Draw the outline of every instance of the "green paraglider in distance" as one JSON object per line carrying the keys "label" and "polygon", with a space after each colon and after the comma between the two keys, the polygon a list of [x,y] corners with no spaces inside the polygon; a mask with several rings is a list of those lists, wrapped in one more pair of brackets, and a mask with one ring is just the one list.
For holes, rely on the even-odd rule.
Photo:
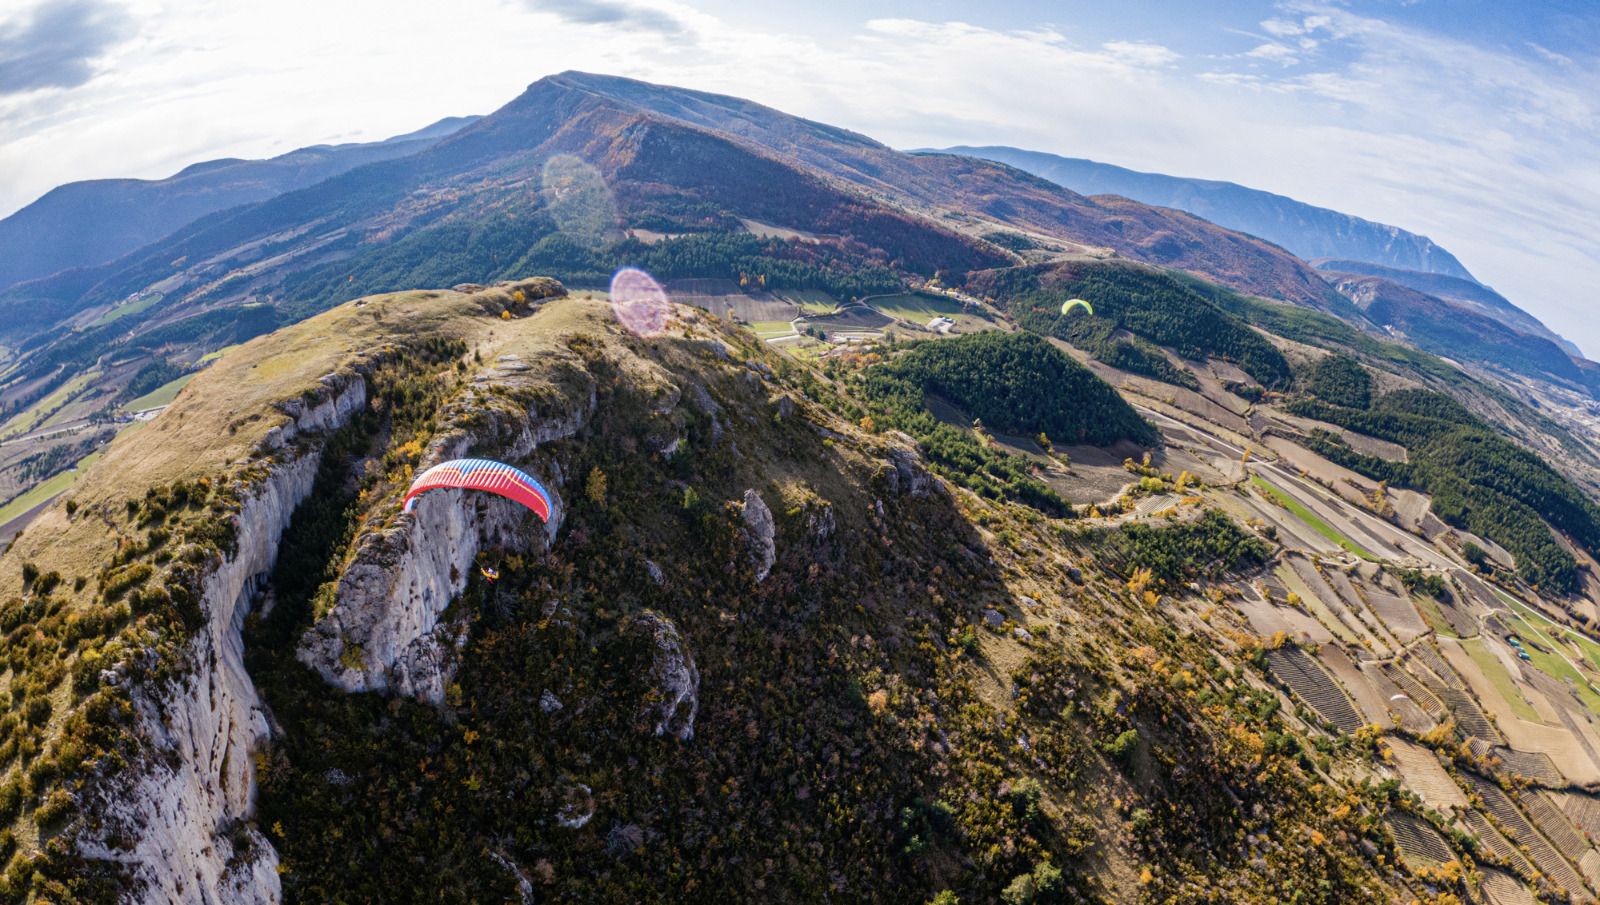
{"label": "green paraglider in distance", "polygon": [[1084,299],[1078,298],[1074,298],[1068,300],[1061,305],[1061,314],[1064,316],[1070,314],[1075,307],[1080,307],[1090,315],[1092,316],[1094,312],[1092,305]]}

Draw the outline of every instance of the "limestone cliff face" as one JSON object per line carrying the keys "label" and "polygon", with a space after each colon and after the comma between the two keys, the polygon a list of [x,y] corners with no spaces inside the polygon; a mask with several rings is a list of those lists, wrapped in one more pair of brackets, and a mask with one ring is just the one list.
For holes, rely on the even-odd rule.
{"label": "limestone cliff face", "polygon": [[[275,564],[280,539],[298,505],[310,494],[322,457],[315,444],[279,465],[245,494],[236,522],[236,549],[200,579],[201,602],[208,621],[190,642],[190,671],[165,686],[135,689],[133,696],[139,729],[151,750],[132,769],[111,777],[92,793],[92,809],[102,817],[98,830],[79,839],[82,855],[128,864],[138,886],[132,900],[151,903],[277,903],[281,897],[276,852],[260,833],[245,823],[253,808],[256,788],[252,757],[271,731],[257,691],[244,666],[242,628],[258,586]],[[282,449],[290,438],[339,428],[366,403],[365,380],[353,375],[324,378],[319,401],[294,403],[289,421],[269,434],[262,450]]]}
{"label": "limestone cliff face", "polygon": [[[420,496],[412,513],[397,516],[386,528],[362,538],[338,580],[335,606],[304,634],[296,656],[334,686],[347,691],[391,691],[440,705],[456,668],[456,652],[465,639],[465,625],[440,619],[451,602],[466,588],[477,554],[484,546],[542,550],[559,530],[562,508],[558,499],[551,521],[542,526],[523,506],[485,494],[443,489]],[[471,389],[447,410],[447,426],[430,444],[420,468],[475,452],[515,460],[526,459],[541,446],[576,434],[588,421],[596,405],[593,385],[577,398],[511,406],[504,391],[493,396]],[[478,383],[513,390],[524,383],[528,366],[513,356],[504,356]],[[550,461],[542,482],[555,495],[562,479],[558,462]]]}
{"label": "limestone cliff face", "polygon": [[627,630],[648,636],[653,648],[651,678],[657,689],[656,700],[647,708],[654,722],[654,735],[670,735],[681,741],[693,739],[695,718],[698,710],[699,673],[691,653],[684,644],[676,624],[663,614],[646,610],[633,619]]}

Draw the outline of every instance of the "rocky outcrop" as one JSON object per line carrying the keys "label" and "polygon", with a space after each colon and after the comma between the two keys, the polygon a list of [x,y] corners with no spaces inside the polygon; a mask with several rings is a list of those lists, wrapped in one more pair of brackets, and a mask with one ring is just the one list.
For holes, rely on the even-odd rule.
{"label": "rocky outcrop", "polygon": [[[277,903],[281,898],[277,855],[266,839],[247,823],[257,794],[252,757],[271,731],[257,692],[244,667],[242,629],[259,585],[275,564],[280,539],[298,505],[310,494],[320,462],[320,450],[314,447],[275,468],[245,495],[236,521],[236,548],[200,579],[201,604],[207,620],[190,642],[189,671],[166,686],[134,688],[132,697],[140,735],[150,747],[134,768],[109,778],[93,792],[87,808],[101,818],[96,829],[78,838],[81,855],[126,864],[136,885],[131,901],[155,903]],[[270,432],[268,446],[277,449],[296,436],[339,427],[366,404],[366,383],[357,374],[324,378],[325,393],[295,404],[289,421]]]}
{"label": "rocky outcrop", "polygon": [[750,489],[743,495],[742,516],[744,532],[749,545],[749,556],[755,571],[755,581],[759,584],[768,576],[775,562],[775,523],[771,512],[756,490]]}
{"label": "rocky outcrop", "polygon": [[[389,691],[442,705],[466,637],[464,624],[439,621],[446,608],[466,588],[479,550],[488,547],[543,550],[558,532],[563,507],[557,499],[551,519],[541,527],[536,517],[518,504],[490,495],[438,489],[420,497],[411,513],[399,515],[385,528],[361,538],[337,582],[334,606],[304,634],[296,656],[331,684],[346,691]],[[501,357],[494,368],[475,379],[474,384],[489,383],[501,392],[485,395],[471,390],[447,409],[447,426],[430,443],[420,467],[466,455],[472,450],[493,449],[495,457],[517,460],[531,456],[540,446],[577,434],[592,416],[596,403],[592,383],[585,396],[546,411],[507,402],[533,383],[528,364],[510,355]],[[554,495],[561,478],[558,463],[551,462],[546,488]]]}
{"label": "rocky outcrop", "polygon": [[366,382],[359,373],[337,373],[324,376],[319,381],[320,389],[312,395],[281,402],[275,407],[288,417],[288,421],[269,429],[259,447],[265,451],[281,449],[301,434],[327,431],[339,428],[348,423],[351,417],[366,405]]}
{"label": "rocky outcrop", "polygon": [[682,741],[692,740],[698,704],[699,674],[691,654],[685,646],[676,625],[667,617],[655,611],[646,610],[633,618],[626,631],[647,634],[654,648],[651,675],[655,687],[649,712],[655,721],[654,730],[655,735],[671,735]]}
{"label": "rocky outcrop", "polygon": [[909,436],[899,432],[889,432],[890,439],[897,442],[888,448],[887,460],[881,473],[887,492],[892,496],[906,495],[913,497],[924,497],[934,492],[938,485],[927,471],[918,452],[915,441]]}
{"label": "rocky outcrop", "polygon": [[512,501],[456,490],[438,490],[419,497],[412,513],[398,517],[392,526],[363,538],[337,583],[337,603],[303,638],[296,656],[330,683],[346,691],[392,691],[437,704],[443,702],[445,690],[455,669],[457,648],[466,637],[462,626],[438,621],[442,613],[467,584],[478,550],[485,544],[508,547],[542,543],[543,535],[536,516]]}

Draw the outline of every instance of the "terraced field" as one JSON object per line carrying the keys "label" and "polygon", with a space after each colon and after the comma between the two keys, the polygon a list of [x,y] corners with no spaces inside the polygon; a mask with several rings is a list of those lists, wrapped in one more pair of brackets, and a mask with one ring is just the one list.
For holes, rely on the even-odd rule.
{"label": "terraced field", "polygon": [[1354,705],[1326,671],[1313,659],[1298,647],[1287,646],[1267,653],[1269,664],[1274,674],[1294,691],[1296,695],[1323,719],[1345,733],[1353,732],[1364,724]]}
{"label": "terraced field", "polygon": [[1579,861],[1591,848],[1582,834],[1551,800],[1542,792],[1530,792],[1521,796],[1521,802],[1535,825],[1565,857],[1575,862]]}
{"label": "terraced field", "polygon": [[1600,850],[1590,849],[1581,859],[1578,865],[1579,869],[1592,888],[1600,889]]}
{"label": "terraced field", "polygon": [[1394,635],[1368,604],[1366,596],[1358,586],[1359,579],[1353,579],[1351,575],[1342,569],[1326,566],[1323,570],[1323,577],[1335,591],[1346,606],[1376,638],[1382,641],[1385,646],[1391,649],[1398,647],[1399,643]]}
{"label": "terraced field", "polygon": [[1483,850],[1501,862],[1511,866],[1515,871],[1523,876],[1530,876],[1534,869],[1532,865],[1517,847],[1510,842],[1480,811],[1474,809],[1463,812],[1462,818],[1468,830],[1478,841]]}
{"label": "terraced field", "polygon": [[1390,727],[1393,723],[1386,699],[1372,684],[1364,672],[1360,670],[1344,651],[1333,645],[1325,645],[1318,652],[1317,657],[1323,666],[1335,676],[1356,705],[1364,724]]}
{"label": "terraced field", "polygon": [[1360,645],[1362,635],[1343,620],[1329,605],[1326,599],[1331,594],[1325,589],[1320,594],[1298,574],[1302,568],[1311,569],[1304,559],[1296,556],[1287,558],[1277,571],[1285,587],[1299,599],[1300,603],[1319,623],[1323,625],[1341,642],[1352,645]]}
{"label": "terraced field", "polygon": [[1440,833],[1426,821],[1412,814],[1395,810],[1384,819],[1393,833],[1402,857],[1415,866],[1422,867],[1435,867],[1457,860],[1454,852]]}
{"label": "terraced field", "polygon": [[1383,664],[1382,669],[1385,677],[1395,684],[1416,704],[1435,719],[1442,717],[1447,710],[1442,701],[1429,689],[1424,686],[1408,671],[1392,664]]}
{"label": "terraced field", "polygon": [[1490,905],[1537,905],[1537,901],[1524,883],[1510,874],[1491,869],[1483,869],[1480,887],[1481,893]]}
{"label": "terraced field", "polygon": [[1379,656],[1388,656],[1390,647],[1386,640],[1376,633],[1325,579],[1314,563],[1302,557],[1294,556],[1287,559],[1294,574],[1312,595],[1308,600],[1324,619],[1335,623],[1335,631],[1345,638],[1372,650]]}
{"label": "terraced field", "polygon": [[1555,883],[1573,894],[1581,894],[1587,887],[1574,867],[1538,831],[1507,794],[1496,784],[1472,774],[1468,774],[1469,781],[1482,799],[1488,811],[1509,832],[1511,840],[1526,848],[1534,865]]}
{"label": "terraced field", "polygon": [[1587,794],[1570,792],[1552,792],[1547,794],[1558,803],[1565,814],[1581,829],[1592,837],[1600,837],[1600,797]]}
{"label": "terraced field", "polygon": [[1462,732],[1495,744],[1503,743],[1504,739],[1469,693],[1463,690],[1451,688],[1440,689],[1439,695],[1449,708]]}
{"label": "terraced field", "polygon": [[1411,655],[1421,662],[1449,688],[1461,689],[1465,686],[1458,674],[1439,654],[1432,645],[1424,643],[1411,648]]}
{"label": "terraced field", "polygon": [[1427,632],[1428,627],[1413,604],[1408,600],[1370,585],[1365,585],[1365,597],[1369,606],[1401,643],[1406,643]]}
{"label": "terraced field", "polygon": [[1457,784],[1445,770],[1434,753],[1425,747],[1397,738],[1389,738],[1385,743],[1389,748],[1396,768],[1403,778],[1406,785],[1431,807],[1443,811],[1458,807],[1465,808],[1469,806],[1469,802]]}
{"label": "terraced field", "polygon": [[1492,754],[1501,760],[1507,769],[1521,776],[1548,787],[1563,787],[1568,782],[1548,755],[1541,752],[1528,752],[1516,750],[1509,747],[1501,746],[1493,749]]}
{"label": "terraced field", "polygon": [[1407,732],[1418,735],[1432,730],[1437,723],[1433,718],[1385,674],[1380,664],[1366,663],[1361,665],[1362,672],[1385,699],[1388,708],[1401,727]]}

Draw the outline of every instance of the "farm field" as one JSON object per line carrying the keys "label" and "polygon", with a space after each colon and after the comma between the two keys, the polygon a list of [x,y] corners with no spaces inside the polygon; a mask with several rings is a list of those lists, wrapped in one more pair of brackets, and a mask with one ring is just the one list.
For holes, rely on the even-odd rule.
{"label": "farm field", "polygon": [[221,348],[206,354],[197,359],[196,364],[201,365],[207,364],[221,358],[224,355],[238,348],[240,344],[233,344]]}
{"label": "farm field", "polygon": [[1425,633],[1429,627],[1421,617],[1414,606],[1406,598],[1390,593],[1386,590],[1369,584],[1366,588],[1365,595],[1369,607],[1381,620],[1398,641],[1405,643]]}
{"label": "farm field", "polygon": [[1305,582],[1290,565],[1282,565],[1277,569],[1275,574],[1288,590],[1295,595],[1316,620],[1325,626],[1342,642],[1353,645],[1360,645],[1361,641],[1360,636],[1336,614],[1330,608],[1326,601],[1310,587]]}
{"label": "farm field", "polygon": [[1327,522],[1293,497],[1259,475],[1251,475],[1251,482],[1271,499],[1279,504],[1321,536],[1342,548],[1365,560],[1376,560],[1373,555],[1334,528]]}
{"label": "farm field", "polygon": [[1525,646],[1535,667],[1560,681],[1570,683],[1586,707],[1594,714],[1600,715],[1600,693],[1589,680],[1568,658],[1569,646],[1555,639],[1556,635],[1573,639],[1581,650],[1593,657],[1594,643],[1568,628],[1561,626],[1496,588],[1495,594],[1512,608],[1514,614],[1509,621],[1520,632],[1525,633],[1526,639],[1536,642]]}
{"label": "farm field", "polygon": [[1518,717],[1534,722],[1539,722],[1539,716],[1516,686],[1511,676],[1499,658],[1488,650],[1482,638],[1462,639],[1460,645],[1496,691],[1506,702]]}
{"label": "farm field", "polygon": [[942,315],[954,318],[962,313],[962,306],[945,298],[914,293],[906,293],[896,295],[867,299],[867,304],[879,311],[890,316],[924,325],[931,318]]}
{"label": "farm field", "polygon": [[0,507],[0,527],[45,502],[72,486],[81,474],[102,456],[100,452],[95,452],[78,461],[76,465],[59,473],[29,490]]}
{"label": "farm field", "polygon": [[796,306],[800,314],[808,315],[824,315],[832,313],[838,309],[840,303],[833,296],[821,290],[793,289],[795,290],[784,289],[775,293],[779,298]]}
{"label": "farm field", "polygon": [[1521,617],[1532,620],[1554,632],[1559,632],[1572,644],[1577,646],[1582,652],[1584,656],[1596,669],[1600,669],[1600,644],[1572,629],[1558,624],[1497,588],[1493,588],[1495,595],[1508,605]]}
{"label": "farm field", "polygon": [[790,321],[775,320],[771,321],[760,321],[749,324],[751,328],[761,339],[770,339],[778,337],[794,335],[795,332]]}
{"label": "farm field", "polygon": [[1442,637],[1459,637],[1445,617],[1436,600],[1428,595],[1413,595],[1412,599],[1427,625],[1438,635]]}
{"label": "farm field", "polygon": [[101,373],[97,370],[91,370],[75,377],[5,423],[0,429],[0,439],[23,435],[38,428],[71,399],[85,390]]}
{"label": "farm field", "polygon": [[115,307],[103,314],[84,329],[90,329],[106,325],[128,316],[142,312],[159,303],[164,298],[164,294],[159,292],[153,292],[135,301]]}
{"label": "farm field", "polygon": [[126,404],[125,408],[129,411],[134,412],[149,410],[170,404],[180,391],[195,375],[191,373],[177,378]]}

